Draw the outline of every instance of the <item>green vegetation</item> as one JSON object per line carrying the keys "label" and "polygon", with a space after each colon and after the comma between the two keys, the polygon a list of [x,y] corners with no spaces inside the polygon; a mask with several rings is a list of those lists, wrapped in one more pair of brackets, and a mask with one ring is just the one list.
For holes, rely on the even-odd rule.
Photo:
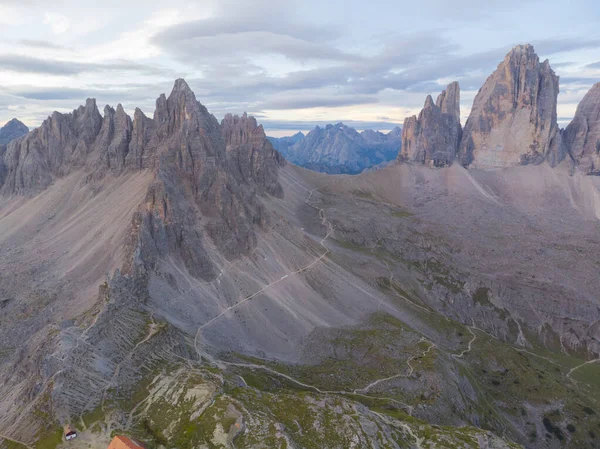
{"label": "green vegetation", "polygon": [[414,216],[414,214],[408,211],[401,209],[397,209],[395,210],[391,210],[391,214],[393,217],[402,218],[409,218]]}
{"label": "green vegetation", "polygon": [[56,427],[52,429],[49,429],[37,437],[37,441],[35,445],[35,449],[54,449],[62,443],[63,435],[63,431],[61,427]]}

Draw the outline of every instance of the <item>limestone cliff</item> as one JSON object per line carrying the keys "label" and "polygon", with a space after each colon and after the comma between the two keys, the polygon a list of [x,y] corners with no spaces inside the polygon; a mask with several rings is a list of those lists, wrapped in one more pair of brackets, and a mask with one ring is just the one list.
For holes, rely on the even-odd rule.
{"label": "limestone cliff", "polygon": [[398,157],[399,161],[414,162],[431,166],[440,167],[451,165],[454,160],[462,134],[460,122],[460,90],[458,82],[453,82],[439,95],[435,105],[431,96],[427,97],[423,108],[418,117],[414,116],[410,117],[405,120],[402,132],[402,148]]}
{"label": "limestone cliff", "polygon": [[557,121],[557,112],[558,78],[550,67],[548,60],[540,63],[532,45],[520,45],[511,50],[479,91],[464,129],[459,152],[462,165],[480,168],[498,168],[529,164],[537,164],[547,160],[554,166],[564,158],[564,153]]}
{"label": "limestone cliff", "polygon": [[579,104],[573,120],[567,127],[564,133],[565,146],[568,150],[570,155],[583,173],[590,174],[600,175],[600,83],[596,83]]}

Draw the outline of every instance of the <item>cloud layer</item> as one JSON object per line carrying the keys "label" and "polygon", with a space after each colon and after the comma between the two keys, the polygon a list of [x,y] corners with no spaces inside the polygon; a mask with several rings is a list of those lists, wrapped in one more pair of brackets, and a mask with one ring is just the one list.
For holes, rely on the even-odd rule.
{"label": "cloud layer", "polygon": [[437,94],[448,82],[459,80],[462,90],[462,115],[466,117],[476,91],[513,45],[532,42],[542,59],[548,58],[561,78],[559,115],[564,123],[569,121],[581,96],[600,78],[600,32],[594,19],[600,11],[600,7],[589,0],[573,0],[566,11],[563,3],[537,0],[496,2],[483,8],[475,0],[457,0],[450,5],[442,0],[424,0],[418,4],[375,0],[371,2],[257,0],[243,4],[230,0],[197,2],[177,0],[167,8],[159,0],[105,1],[100,8],[71,0],[62,0],[48,7],[45,2],[0,0],[0,124],[16,115],[33,127],[54,110],[71,110],[88,97],[97,97],[99,104],[121,102],[129,112],[138,106],[151,115],[157,95],[169,91],[175,77],[185,77],[200,99],[215,114],[250,112],[261,118],[268,130],[305,129],[305,124],[344,120],[386,129],[419,111],[427,94]]}

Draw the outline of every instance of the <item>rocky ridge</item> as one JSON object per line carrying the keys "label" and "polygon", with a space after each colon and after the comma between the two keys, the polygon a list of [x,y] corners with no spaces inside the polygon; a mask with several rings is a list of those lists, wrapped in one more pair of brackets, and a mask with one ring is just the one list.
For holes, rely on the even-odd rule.
{"label": "rocky ridge", "polygon": [[418,117],[414,116],[406,119],[402,131],[402,148],[398,160],[416,162],[431,166],[440,167],[451,165],[454,160],[457,148],[460,142],[462,131],[460,123],[460,90],[458,82],[453,82],[439,95],[435,104],[431,96],[427,96],[424,107]]}

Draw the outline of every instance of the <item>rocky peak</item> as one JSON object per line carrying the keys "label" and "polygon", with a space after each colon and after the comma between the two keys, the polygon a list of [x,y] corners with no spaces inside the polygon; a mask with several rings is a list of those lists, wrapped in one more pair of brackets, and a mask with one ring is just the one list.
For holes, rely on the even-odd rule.
{"label": "rocky peak", "polygon": [[455,157],[461,137],[460,112],[460,89],[458,83],[454,82],[448,86],[438,97],[435,104],[430,94],[426,98],[424,106],[418,117],[414,116],[406,119],[402,131],[402,148],[397,160],[408,162],[414,162],[431,166],[440,167],[451,165]]}
{"label": "rocky peak", "polygon": [[11,141],[23,136],[29,132],[29,130],[27,126],[17,119],[13,118],[2,127],[0,129],[0,145],[6,145]]}
{"label": "rocky peak", "polygon": [[448,114],[458,119],[460,118],[460,90],[459,83],[455,81],[447,86],[446,90],[442,91],[442,92],[438,97],[436,101],[436,106],[441,110],[442,114]]}
{"label": "rocky peak", "polygon": [[560,131],[557,124],[557,114],[558,78],[551,69],[548,60],[540,64],[539,59],[531,45],[519,45],[511,50],[479,91],[476,97],[468,120],[465,126],[460,148],[461,163],[466,166],[470,165],[481,168],[499,168],[531,163],[537,164],[547,160],[553,165],[559,163],[564,156],[562,148]]}
{"label": "rocky peak", "polygon": [[600,83],[596,83],[584,97],[579,104],[572,122],[568,125],[564,132],[564,140],[565,146],[571,157],[579,167],[581,171],[587,174],[591,174],[600,175]]}
{"label": "rocky peak", "polygon": [[90,163],[95,172],[96,176],[101,176],[107,170],[119,171],[123,169],[128,152],[131,139],[133,126],[131,119],[125,112],[121,104],[119,104],[116,110],[108,105],[104,109],[104,116],[101,128],[94,143],[93,154]]}
{"label": "rocky peak", "polygon": [[198,102],[193,92],[185,80],[179,78],[175,83],[171,92],[167,99],[163,93],[156,102],[155,121],[157,123],[159,135],[172,134],[182,129],[184,122],[188,128],[199,129],[204,129],[208,132],[214,132],[218,130],[218,123],[215,117],[211,115],[205,107]]}
{"label": "rocky peak", "polygon": [[221,134],[226,146],[226,151],[231,171],[237,175],[244,182],[254,182],[261,188],[274,195],[281,196],[283,192],[277,178],[277,167],[284,164],[285,160],[272,146],[271,142],[267,139],[262,125],[258,125],[255,118],[244,113],[241,117],[227,114],[221,122]]}

